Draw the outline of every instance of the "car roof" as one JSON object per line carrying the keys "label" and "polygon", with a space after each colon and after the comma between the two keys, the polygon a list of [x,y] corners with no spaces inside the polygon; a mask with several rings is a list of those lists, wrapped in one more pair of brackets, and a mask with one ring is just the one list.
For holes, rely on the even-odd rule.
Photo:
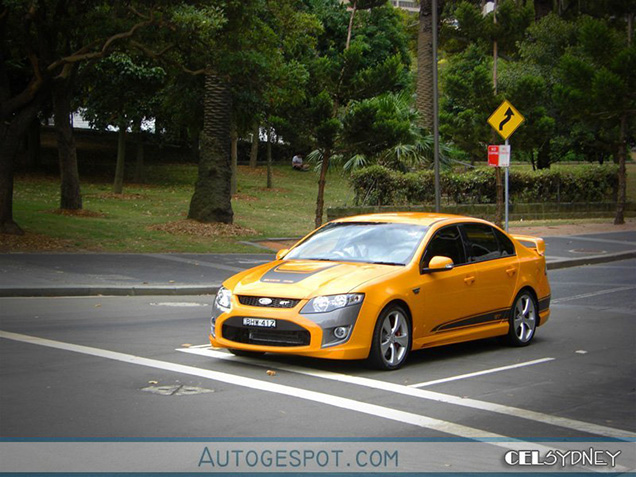
{"label": "car roof", "polygon": [[470,217],[450,214],[434,213],[412,212],[393,212],[391,213],[379,213],[360,215],[336,219],[332,222],[369,222],[392,223],[411,224],[429,226],[442,221],[464,220],[469,221],[482,222],[484,221]]}

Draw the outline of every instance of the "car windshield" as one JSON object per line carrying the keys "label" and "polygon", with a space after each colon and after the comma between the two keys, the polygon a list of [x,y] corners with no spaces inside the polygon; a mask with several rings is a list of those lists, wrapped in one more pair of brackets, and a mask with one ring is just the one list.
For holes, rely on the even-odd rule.
{"label": "car windshield", "polygon": [[410,261],[418,246],[429,227],[410,224],[386,223],[365,223],[341,222],[329,224],[316,232],[286,255],[284,259],[297,259],[362,262],[395,265],[405,265]]}

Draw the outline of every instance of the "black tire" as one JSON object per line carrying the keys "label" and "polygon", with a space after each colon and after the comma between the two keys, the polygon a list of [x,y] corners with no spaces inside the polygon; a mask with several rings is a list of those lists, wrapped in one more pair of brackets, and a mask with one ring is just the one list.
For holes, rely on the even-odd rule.
{"label": "black tire", "polygon": [[538,312],[538,305],[534,296],[529,290],[522,290],[516,296],[510,311],[509,322],[509,331],[507,337],[507,341],[510,346],[521,347],[529,345],[534,337],[539,317]]}
{"label": "black tire", "polygon": [[252,351],[237,349],[235,349],[229,348],[229,351],[233,354],[237,356],[244,357],[256,357],[263,356],[266,352]]}
{"label": "black tire", "polygon": [[400,368],[405,362],[410,352],[412,343],[412,328],[408,313],[403,307],[397,304],[392,304],[385,308],[379,316],[375,326],[371,347],[368,359],[369,365],[376,369],[385,370],[394,370]]}

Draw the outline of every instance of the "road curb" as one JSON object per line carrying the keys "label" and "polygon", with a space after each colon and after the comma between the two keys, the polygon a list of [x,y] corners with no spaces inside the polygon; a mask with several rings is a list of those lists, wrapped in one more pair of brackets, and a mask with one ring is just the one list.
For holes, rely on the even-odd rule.
{"label": "road curb", "polygon": [[547,263],[548,270],[560,269],[588,265],[611,262],[633,258],[636,258],[636,250],[621,252],[583,257],[578,258],[557,260]]}
{"label": "road curb", "polygon": [[4,288],[0,289],[0,297],[60,297],[83,296],[159,296],[163,295],[172,296],[217,294],[219,286],[179,286],[167,287],[159,286],[155,287],[151,286],[142,287],[108,286],[69,286],[67,287],[50,287],[28,288],[24,287],[18,288]]}
{"label": "road curb", "polygon": [[[73,285],[69,286],[47,287],[28,287],[0,288],[0,298],[15,297],[79,297],[102,296],[176,296],[199,295],[214,295],[218,290],[219,286],[213,285],[189,286],[191,285],[178,286],[80,286]],[[568,259],[555,260],[547,263],[548,270],[555,270],[580,266],[604,263],[628,259],[636,258],[636,250],[630,251]]]}

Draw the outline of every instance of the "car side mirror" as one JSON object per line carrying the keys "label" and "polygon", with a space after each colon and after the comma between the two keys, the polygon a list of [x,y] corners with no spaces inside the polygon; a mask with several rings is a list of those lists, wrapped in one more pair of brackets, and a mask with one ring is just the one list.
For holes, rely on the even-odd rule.
{"label": "car side mirror", "polygon": [[421,271],[424,273],[429,273],[447,271],[454,269],[454,263],[452,259],[448,257],[442,256],[433,256],[430,261],[428,268],[425,268]]}
{"label": "car side mirror", "polygon": [[289,251],[289,249],[280,249],[276,254],[276,258],[277,260],[281,260]]}

